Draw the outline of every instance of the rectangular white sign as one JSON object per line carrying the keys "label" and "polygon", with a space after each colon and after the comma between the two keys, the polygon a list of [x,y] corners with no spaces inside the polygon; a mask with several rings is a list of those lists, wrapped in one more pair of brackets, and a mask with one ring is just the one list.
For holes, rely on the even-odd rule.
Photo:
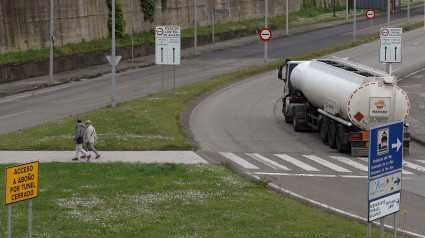
{"label": "rectangular white sign", "polygon": [[369,180],[369,188],[368,199],[369,201],[401,190],[402,186],[402,174],[401,170],[398,172],[378,178],[371,180]]}
{"label": "rectangular white sign", "polygon": [[156,26],[155,33],[155,63],[158,64],[175,65],[179,65],[181,56],[180,52],[181,50],[181,32],[179,26]]}
{"label": "rectangular white sign", "polygon": [[400,209],[400,192],[371,202],[369,202],[368,217],[368,221],[370,222],[383,217],[399,211]]}
{"label": "rectangular white sign", "polygon": [[381,28],[380,37],[380,62],[390,62],[401,63],[402,61],[401,49],[402,43],[402,28]]}

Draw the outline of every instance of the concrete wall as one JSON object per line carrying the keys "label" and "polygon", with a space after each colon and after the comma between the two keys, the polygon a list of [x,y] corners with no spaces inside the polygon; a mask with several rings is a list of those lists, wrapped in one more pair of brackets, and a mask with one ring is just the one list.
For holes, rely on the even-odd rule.
{"label": "concrete wall", "polygon": [[[48,47],[49,43],[48,37],[50,29],[50,0],[0,0],[0,53]],[[105,0],[54,0],[54,27],[55,45],[63,45],[69,43],[78,43],[84,40],[88,41],[99,38],[108,37],[107,21],[109,9]],[[189,27],[194,18],[194,0],[168,0],[168,9],[162,12],[161,1],[157,0],[157,6],[155,14],[155,22],[144,22],[143,17],[143,12],[140,5],[140,0],[118,0],[124,5],[124,16],[127,22],[126,30],[129,34],[132,30],[136,32],[152,30],[157,25],[179,25],[184,29]],[[230,17],[216,17],[216,22],[220,23],[264,17],[264,6],[265,0],[198,0],[198,21],[201,26],[211,25],[211,10],[215,8],[230,8]],[[269,17],[285,13],[285,0],[268,0],[269,6]],[[301,7],[302,0],[289,0],[289,11],[295,11]],[[316,0],[319,6],[330,6],[333,0]],[[341,4],[345,4],[345,0],[338,0]]]}

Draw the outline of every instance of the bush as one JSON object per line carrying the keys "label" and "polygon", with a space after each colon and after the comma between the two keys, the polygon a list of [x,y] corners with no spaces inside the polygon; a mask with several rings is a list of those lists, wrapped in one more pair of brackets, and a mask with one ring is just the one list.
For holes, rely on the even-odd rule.
{"label": "bush", "polygon": [[[115,1],[115,33],[116,37],[121,38],[123,38],[125,34],[125,29],[126,23],[124,17],[122,5],[119,1]],[[107,4],[109,9],[108,24],[108,28],[110,36],[112,36],[112,0],[107,0]]]}

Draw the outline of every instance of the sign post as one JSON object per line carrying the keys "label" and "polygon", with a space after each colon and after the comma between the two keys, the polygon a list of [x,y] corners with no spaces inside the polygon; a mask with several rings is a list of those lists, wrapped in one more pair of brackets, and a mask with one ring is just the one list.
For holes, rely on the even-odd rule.
{"label": "sign post", "polygon": [[392,71],[392,63],[401,63],[402,61],[401,47],[402,41],[402,28],[381,28],[380,35],[380,62],[384,62],[387,63],[387,73],[391,75]]}
{"label": "sign post", "polygon": [[12,207],[12,203],[18,202],[29,199],[29,207],[28,230],[28,237],[31,237],[32,231],[32,198],[38,197],[38,173],[39,161],[30,163],[19,165],[7,168],[5,173],[6,177],[5,182],[5,205],[8,205],[8,237],[11,237],[11,225]]}
{"label": "sign post", "polygon": [[[162,93],[164,93],[164,65],[179,65],[181,57],[181,33],[180,26],[157,26],[155,30],[155,63],[163,65],[162,68]],[[174,95],[175,93],[175,67],[174,69]]]}
{"label": "sign post", "polygon": [[229,9],[212,9],[212,39],[213,45],[215,42],[215,38],[214,34],[215,28],[215,16],[229,16]]}
{"label": "sign post", "polygon": [[376,15],[375,11],[372,9],[370,9],[366,11],[366,16],[369,20],[370,18],[371,25],[371,29],[373,32],[373,19]]}
{"label": "sign post", "polygon": [[[369,129],[369,140],[368,185],[368,221],[369,223],[377,219],[381,219],[381,237],[383,234],[383,220],[386,215],[394,214],[394,234],[396,234],[396,214],[400,209],[400,194],[402,186],[403,141],[403,121],[396,121],[396,122],[373,127]],[[370,224],[368,224],[368,236],[370,233]]]}

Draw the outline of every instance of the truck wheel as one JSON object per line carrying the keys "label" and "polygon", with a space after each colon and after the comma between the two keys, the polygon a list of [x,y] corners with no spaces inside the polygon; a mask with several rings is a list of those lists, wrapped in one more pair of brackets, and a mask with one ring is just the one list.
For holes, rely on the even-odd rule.
{"label": "truck wheel", "polygon": [[334,121],[332,119],[328,124],[328,141],[329,147],[335,149],[336,147],[336,126]]}
{"label": "truck wheel", "polygon": [[320,122],[320,130],[321,138],[324,143],[327,143],[328,141],[328,132],[327,121],[326,119],[322,119]]}
{"label": "truck wheel", "polygon": [[340,151],[341,153],[347,151],[348,149],[347,145],[344,145],[344,136],[347,131],[346,127],[340,124],[336,126],[336,147],[339,153]]}
{"label": "truck wheel", "polygon": [[291,123],[292,122],[292,118],[288,115],[284,115],[285,119],[286,124],[287,123]]}

